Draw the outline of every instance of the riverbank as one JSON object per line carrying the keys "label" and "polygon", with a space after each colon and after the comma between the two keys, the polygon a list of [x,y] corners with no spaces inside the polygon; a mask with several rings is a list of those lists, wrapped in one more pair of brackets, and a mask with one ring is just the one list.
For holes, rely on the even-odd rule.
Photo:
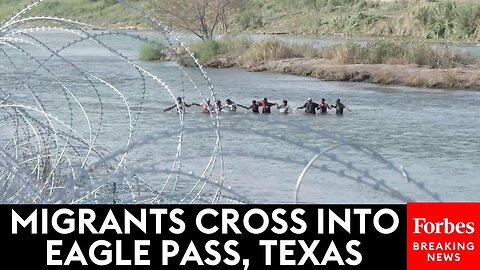
{"label": "riverbank", "polygon": [[269,72],[316,78],[327,81],[360,82],[388,85],[394,85],[435,89],[480,90],[480,64],[474,64],[468,65],[461,67],[431,69],[425,66],[420,66],[413,64],[336,64],[334,61],[326,59],[312,59],[294,58],[269,61],[257,64],[250,64],[240,63],[232,59],[222,58],[217,58],[204,63],[203,66],[213,68],[225,68],[238,67],[253,72]]}
{"label": "riverbank", "polygon": [[264,71],[302,76],[312,77],[327,81],[363,82],[388,85],[400,85],[414,87],[438,89],[451,89],[480,90],[480,75],[478,71],[480,67],[478,64],[469,65],[462,67],[434,69],[413,64],[404,65],[370,64],[335,64],[332,60],[322,59],[282,59],[284,60],[270,61],[256,66],[246,67],[251,71]]}
{"label": "riverbank", "polygon": [[[369,43],[364,47],[347,42],[337,47],[322,49],[315,48],[311,45],[286,44],[277,40],[254,42],[247,40],[232,39],[221,41],[209,40],[200,45],[191,43],[192,49],[202,65],[209,67],[241,67],[253,71],[266,71],[314,77],[324,80],[353,81],[414,86],[419,87],[457,89],[479,89],[479,78],[475,71],[480,67],[479,61],[463,55],[451,54],[447,48],[441,52],[422,42],[395,40],[391,41],[379,39]],[[361,26],[368,21],[368,25],[377,27],[380,20],[370,20],[364,11],[375,13],[396,10],[400,13],[401,3],[382,4],[353,0],[340,0],[334,5],[323,5],[324,0],[299,2],[270,0],[260,6],[247,0],[248,5],[239,10],[235,17],[233,28],[244,25],[239,31],[273,30],[283,34],[282,30],[268,27],[282,24],[275,19],[289,18],[292,14],[298,20],[285,24],[294,29],[304,29],[298,25],[306,14],[314,15],[318,18],[328,18],[318,14],[356,14],[361,17],[350,17],[328,22],[323,22],[304,26],[313,33],[321,35],[329,32],[316,31],[333,24],[336,34],[340,28],[347,35],[356,34],[367,35],[368,29]],[[452,6],[450,0],[443,0],[435,4],[423,1],[416,1],[410,8],[415,11],[414,21],[421,20],[425,25],[415,25],[415,29],[435,30],[440,32],[429,32],[423,37],[463,40],[477,40],[480,26],[476,27],[480,20],[470,20],[478,18],[476,11],[480,11],[480,6],[469,0],[462,0],[463,5]],[[133,30],[144,29],[140,21],[147,21],[131,11],[127,16],[123,16],[127,10],[114,1],[69,0],[62,2],[52,0],[27,14],[32,16],[43,15],[71,18],[91,24],[95,24],[109,28]],[[242,17],[248,15],[248,10],[257,10],[271,15],[271,22],[262,22],[258,27],[249,23],[258,21]],[[10,0],[5,2],[0,17],[21,4]],[[439,21],[433,16],[440,11],[447,12],[444,17],[447,23],[441,28],[435,27]],[[164,56],[146,48],[144,52],[147,56],[139,59],[160,58]],[[416,37],[418,33],[410,32],[405,25],[399,24],[403,36]],[[381,31],[372,35],[401,35],[396,31],[390,30],[386,32]],[[175,58],[182,64],[188,58],[181,54]],[[352,23],[358,26],[351,28],[348,24],[336,25],[332,22]],[[138,1],[141,7],[147,8],[145,1]],[[71,7],[67,2],[76,4]]]}
{"label": "riverbank", "polygon": [[[468,55],[451,53],[447,46],[442,50],[435,49],[427,44],[378,40],[373,41],[364,46],[352,43],[348,43],[326,48],[316,48],[310,45],[289,44],[275,39],[253,42],[243,39],[228,39],[224,40],[212,40],[205,42],[195,42],[190,44],[190,48],[203,66],[213,68],[223,68],[238,67],[254,72],[270,72],[312,77],[327,81],[364,82],[389,85],[401,85],[422,88],[480,90],[480,61]],[[174,60],[185,66],[192,66],[196,65],[186,53],[179,51]]]}

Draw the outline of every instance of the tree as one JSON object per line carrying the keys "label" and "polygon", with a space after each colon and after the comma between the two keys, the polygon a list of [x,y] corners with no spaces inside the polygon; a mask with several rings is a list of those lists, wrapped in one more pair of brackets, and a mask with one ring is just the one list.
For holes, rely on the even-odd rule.
{"label": "tree", "polygon": [[242,0],[149,0],[153,12],[160,18],[166,20],[169,25],[191,32],[203,40],[212,39],[215,31],[219,27],[224,34],[226,34],[232,21],[233,13]]}

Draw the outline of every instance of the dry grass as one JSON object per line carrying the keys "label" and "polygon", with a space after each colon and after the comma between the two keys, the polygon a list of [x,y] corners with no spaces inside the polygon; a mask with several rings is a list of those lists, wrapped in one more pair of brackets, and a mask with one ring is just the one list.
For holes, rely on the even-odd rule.
{"label": "dry grass", "polygon": [[466,89],[480,89],[480,75],[475,75],[477,76],[471,76],[469,80],[466,83]]}
{"label": "dry grass", "polygon": [[261,62],[291,58],[294,56],[293,49],[289,45],[284,42],[277,39],[270,39],[254,43],[246,52],[245,57],[246,59]]}
{"label": "dry grass", "polygon": [[334,64],[383,64],[396,65],[415,64],[432,68],[441,68],[463,66],[476,62],[470,55],[452,54],[446,46],[443,50],[438,50],[424,43],[418,43],[388,40],[377,40],[368,43],[366,47],[351,43],[346,43],[335,47],[323,49],[323,58],[332,60]]}

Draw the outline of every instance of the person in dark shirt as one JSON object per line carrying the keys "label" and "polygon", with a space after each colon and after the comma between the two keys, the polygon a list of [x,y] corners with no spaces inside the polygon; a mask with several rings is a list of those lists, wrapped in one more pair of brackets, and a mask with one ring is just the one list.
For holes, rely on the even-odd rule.
{"label": "person in dark shirt", "polygon": [[333,105],[330,107],[335,108],[336,108],[336,115],[343,115],[344,109],[347,109],[348,111],[352,111],[342,103],[341,103],[340,99],[337,99],[336,101],[336,105]]}
{"label": "person in dark shirt", "polygon": [[320,107],[320,105],[312,101],[312,98],[308,98],[306,103],[302,106],[297,108],[298,109],[305,109],[305,113],[314,114],[316,114],[316,110]]}
{"label": "person in dark shirt", "polygon": [[328,104],[326,103],[324,98],[322,98],[321,101],[319,109],[321,112],[321,114],[327,114],[327,109],[332,109],[332,107]]}
{"label": "person in dark shirt", "polygon": [[248,107],[238,104],[238,106],[244,108],[248,110],[251,109],[253,113],[259,113],[259,106],[256,100],[252,100],[252,104]]}
{"label": "person in dark shirt", "polygon": [[184,101],[182,97],[177,97],[177,103],[176,103],[165,109],[164,108],[164,112],[168,111],[174,108],[177,108],[177,111],[181,111],[185,112],[185,108],[188,107],[190,107],[194,105],[196,106],[200,106],[200,105],[196,103],[188,104]]}
{"label": "person in dark shirt", "polygon": [[216,102],[216,106],[214,108],[216,113],[217,112],[221,112],[223,108],[223,106],[221,102],[221,100],[217,100]]}

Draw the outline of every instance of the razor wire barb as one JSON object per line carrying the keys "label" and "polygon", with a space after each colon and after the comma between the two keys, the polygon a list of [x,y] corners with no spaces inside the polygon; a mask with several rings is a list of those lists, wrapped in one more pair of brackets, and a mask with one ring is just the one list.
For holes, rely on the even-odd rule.
{"label": "razor wire barb", "polygon": [[[383,166],[435,200],[440,200],[440,196],[429,190],[425,184],[412,178],[402,166],[397,166],[373,150],[332,134],[283,121],[275,122],[275,125],[293,127],[316,133],[323,144],[314,147],[302,141],[264,130],[260,134],[252,128],[251,133],[313,155],[296,158],[271,156],[240,150],[233,155],[223,150],[230,134],[245,132],[245,130],[223,124],[219,113],[210,112],[210,126],[187,122],[189,115],[178,109],[178,127],[151,134],[138,132],[142,126],[151,124],[141,117],[149,92],[161,91],[180,107],[177,97],[197,97],[204,101],[210,98],[216,103],[217,93],[209,76],[194,54],[175,32],[149,13],[123,0],[116,0],[117,4],[135,13],[166,40],[170,49],[180,46],[196,64],[196,70],[188,70],[177,64],[170,68],[178,70],[176,77],[152,71],[141,62],[123,53],[105,38],[123,38],[155,46],[155,42],[141,35],[114,30],[90,31],[95,27],[69,18],[27,15],[29,11],[49,0],[33,1],[0,24],[0,71],[5,79],[0,82],[0,195],[0,203],[189,203],[251,203],[250,194],[241,194],[250,188],[238,183],[242,193],[230,185],[226,166],[236,158],[245,158],[253,163],[257,160],[281,162],[303,168],[296,179],[292,179],[292,202],[302,202],[302,184],[322,185],[321,181],[308,179],[309,170],[321,170],[358,185],[362,185],[399,201],[413,201],[412,197],[397,190],[395,184],[372,175],[370,171],[337,156],[332,151],[339,148],[348,148]],[[134,95],[108,74],[93,70],[65,52],[78,50],[87,42],[94,44],[97,51],[109,53],[110,60],[103,64],[122,63],[125,71],[138,86]],[[163,142],[164,138],[176,138],[173,153],[162,157],[164,166],[160,168],[158,162],[137,154]],[[205,137],[209,140],[201,166],[191,166],[195,158],[188,155],[184,149],[189,139]],[[112,115],[125,121],[121,139],[110,139],[111,124],[109,119]],[[59,47],[39,37],[40,33],[48,33],[55,39],[69,37]],[[119,100],[117,104],[110,104],[113,96]],[[316,164],[324,160],[336,165]],[[248,176],[236,171],[240,178]],[[53,101],[52,95],[63,102]],[[170,81],[181,81],[177,86]]]}

